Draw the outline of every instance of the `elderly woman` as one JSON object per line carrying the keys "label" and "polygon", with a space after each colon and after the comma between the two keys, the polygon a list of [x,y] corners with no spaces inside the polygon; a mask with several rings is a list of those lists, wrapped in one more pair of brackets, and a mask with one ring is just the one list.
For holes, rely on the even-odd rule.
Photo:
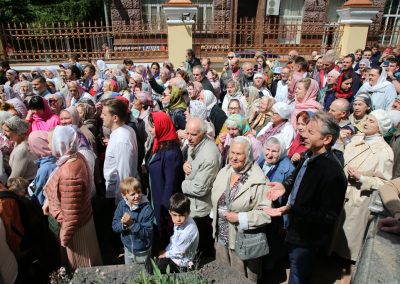
{"label": "elderly woman", "polygon": [[390,110],[395,99],[397,95],[396,90],[394,86],[391,82],[387,81],[387,74],[385,70],[381,67],[372,67],[369,72],[369,76],[368,81],[363,84],[357,93],[357,95],[361,93],[366,93],[370,94],[372,102],[374,109]]}
{"label": "elderly woman", "polygon": [[364,126],[367,119],[368,115],[372,110],[372,103],[371,98],[368,93],[360,93],[354,98],[353,105],[353,113],[349,116],[349,120],[354,127],[357,133],[358,132],[363,132],[364,130]]}
{"label": "elderly woman", "polygon": [[254,84],[253,86],[257,89],[259,96],[259,97],[266,96],[271,96],[271,94],[269,90],[267,89],[264,75],[260,73],[255,73],[253,79]]}
{"label": "elderly woman", "polygon": [[249,118],[249,122],[250,126],[255,132],[256,134],[270,122],[272,118],[272,107],[275,103],[275,101],[273,97],[269,96],[265,96],[260,99],[257,108],[256,106],[256,110],[253,114],[252,117]]}
{"label": "elderly woman", "polygon": [[247,277],[256,283],[261,271],[261,258],[253,259],[242,261],[235,253],[235,241],[238,230],[251,230],[259,228],[270,222],[270,217],[263,213],[261,209],[272,205],[264,197],[266,189],[266,180],[261,168],[254,162],[253,155],[253,151],[250,143],[245,137],[236,137],[232,142],[229,152],[229,164],[224,167],[218,174],[214,183],[211,196],[213,221],[213,234],[215,238],[216,258],[218,262],[230,267]]}
{"label": "elderly woman", "polygon": [[288,153],[288,157],[290,158],[293,163],[297,163],[300,160],[301,154],[307,150],[307,147],[305,146],[306,126],[309,121],[309,120],[313,113],[311,112],[301,111],[303,112],[298,113],[296,119],[297,122],[296,127],[296,135],[290,148]]}
{"label": "elderly woman", "polygon": [[337,85],[337,81],[340,74],[339,72],[333,69],[328,74],[327,79],[326,86],[320,90],[319,91],[316,100],[322,105],[324,105],[324,110],[328,111],[329,109],[330,104],[335,100],[335,92]]}
{"label": "elderly woman", "polygon": [[169,241],[173,231],[173,224],[170,216],[168,212],[169,204],[169,199],[172,195],[180,190],[182,181],[184,180],[183,165],[183,159],[179,141],[172,121],[166,113],[162,112],[153,112],[149,117],[149,129],[154,139],[151,157],[147,160],[147,164],[150,181],[150,198],[154,209],[155,217],[155,223],[157,227],[154,234],[153,249],[154,254],[159,255],[160,250],[164,250]]}
{"label": "elderly woman", "polygon": [[25,121],[18,117],[14,116],[8,119],[3,123],[2,128],[3,134],[11,141],[15,142],[15,146],[13,150],[10,155],[9,164],[11,171],[9,178],[18,177],[22,177],[29,181],[31,181],[35,178],[37,167],[34,162],[34,158],[32,154],[29,150],[28,142],[26,141],[29,124]]}
{"label": "elderly woman", "polygon": [[164,110],[170,117],[173,122],[176,130],[180,129],[184,130],[186,125],[186,121],[184,113],[187,107],[187,106],[182,96],[182,93],[178,87],[172,86],[168,86],[164,91],[162,95],[161,101],[163,105]]}
{"label": "elderly woman", "polygon": [[45,131],[34,131],[29,135],[28,139],[29,149],[37,158],[35,161],[38,167],[38,169],[34,180],[32,185],[28,188],[32,190],[29,193],[33,198],[36,201],[42,206],[45,200],[44,191],[44,187],[51,174],[57,166],[56,164],[57,158],[53,156],[50,148],[48,139],[49,133]]}
{"label": "elderly woman", "polygon": [[288,120],[289,120],[291,111],[290,107],[284,102],[278,102],[272,106],[272,117],[270,122],[263,128],[259,131],[257,135],[257,139],[261,141],[264,144],[267,139],[272,136],[276,136],[280,138],[285,144],[285,149],[289,149],[295,136],[295,131]]}
{"label": "elderly woman", "polygon": [[[245,136],[250,134],[250,128],[246,120],[239,114],[231,114],[226,121],[227,133],[220,135],[220,142],[217,146],[221,153],[222,157],[223,165],[228,161],[228,157],[229,149],[234,138],[240,136]],[[248,140],[252,143],[253,156],[256,161],[262,156],[262,143],[252,136],[247,136]]]}
{"label": "elderly woman", "polygon": [[218,105],[218,101],[216,97],[211,91],[205,90],[200,94],[200,96],[199,100],[203,102],[206,106],[207,110],[207,116],[208,118],[214,126],[215,130],[215,135],[218,136],[224,124],[227,117],[225,113]]}
{"label": "elderly woman", "polygon": [[78,113],[83,126],[84,126],[92,133],[95,138],[99,137],[100,133],[99,132],[99,121],[96,117],[96,110],[95,106],[91,101],[87,101],[87,102],[78,103],[76,107],[76,109]]}
{"label": "elderly woman", "polygon": [[51,130],[56,126],[60,124],[60,119],[58,115],[54,113],[50,108],[46,99],[39,96],[33,96],[29,103],[29,110],[26,119],[26,121],[30,122],[32,131],[40,130],[47,131]]}
{"label": "elderly woman", "polygon": [[[222,105],[222,109],[228,116],[228,106],[231,99],[236,99],[240,101],[243,107],[243,109],[244,113],[247,109],[247,102],[245,97],[240,90],[240,86],[238,81],[233,80],[229,80],[226,84],[226,88],[227,92],[224,98]],[[246,115],[246,113],[243,114]]]}
{"label": "elderly woman", "polygon": [[78,151],[79,139],[76,130],[70,126],[57,126],[54,131],[51,140],[51,147],[54,156],[58,158],[57,166],[58,166],[46,184],[45,189],[47,198],[43,207],[43,211],[47,213],[60,224],[59,240],[62,248],[66,250],[68,261],[67,265],[73,271],[79,267],[88,267],[101,265],[102,262],[95,229],[93,220],[91,202],[91,188],[92,176],[85,159]]}
{"label": "elderly woman", "polygon": [[250,118],[253,116],[257,109],[260,101],[260,97],[264,97],[260,95],[257,88],[253,86],[249,86],[246,91],[245,94],[247,95],[245,95],[247,103],[247,109],[243,111],[247,114],[247,117],[245,118]]}
{"label": "elderly woman", "polygon": [[6,72],[6,75],[7,81],[4,86],[6,87],[10,87],[12,91],[16,93],[18,91],[17,89],[19,81],[18,74],[16,70],[12,69],[8,69]]}
{"label": "elderly woman", "polygon": [[322,110],[322,105],[317,102],[316,99],[317,93],[319,89],[317,81],[309,78],[305,78],[298,81],[296,85],[295,94],[295,106],[291,118],[292,127],[296,127],[296,117],[299,112],[304,111],[310,111],[314,112]]}
{"label": "elderly woman", "polygon": [[190,82],[187,86],[187,90],[190,100],[198,100],[200,96],[200,94],[203,90],[202,84],[200,82],[194,81],[195,82]]}
{"label": "elderly woman", "polygon": [[368,207],[370,202],[370,197],[373,191],[378,190],[383,186],[385,181],[391,180],[392,176],[393,160],[393,152],[389,145],[384,141],[383,136],[391,127],[391,121],[387,114],[384,110],[375,110],[369,114],[365,124],[363,133],[355,135],[345,149],[344,154],[345,165],[344,170],[348,179],[348,184],[343,212],[338,234],[335,241],[334,250],[339,256],[353,261],[357,261],[364,237],[370,215]]}
{"label": "elderly woman", "polygon": [[29,103],[29,101],[33,95],[33,91],[31,82],[27,81],[23,81],[18,84],[18,88],[17,92],[21,99],[26,102]]}
{"label": "elderly woman", "polygon": [[214,89],[215,96],[219,99],[221,94],[221,84],[220,79],[218,73],[215,69],[210,69],[207,73],[207,78],[210,82]]}
{"label": "elderly woman", "polygon": [[[88,100],[92,100],[94,104],[95,102],[95,101],[93,97],[88,93],[84,91],[83,87],[76,81],[72,81],[67,84],[68,86],[68,90],[69,94],[67,98],[67,106],[74,106],[79,102],[84,99]],[[68,101],[70,101],[69,103],[68,105]]]}

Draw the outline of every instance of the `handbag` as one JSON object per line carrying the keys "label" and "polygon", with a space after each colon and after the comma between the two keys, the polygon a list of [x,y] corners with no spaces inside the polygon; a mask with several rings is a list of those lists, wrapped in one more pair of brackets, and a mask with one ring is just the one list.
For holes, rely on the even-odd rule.
{"label": "handbag", "polygon": [[50,231],[58,238],[59,238],[59,236],[61,228],[61,224],[53,217],[49,214],[48,217],[48,223]]}
{"label": "handbag", "polygon": [[242,231],[237,231],[235,243],[235,252],[240,259],[243,260],[255,259],[267,255],[269,252],[269,248],[267,238],[265,233],[260,231],[260,229],[255,229],[253,230],[249,230],[241,232]]}
{"label": "handbag", "polygon": [[[269,248],[267,238],[265,232],[263,232],[263,227],[255,229],[243,231],[237,230],[235,244],[235,252],[238,257],[242,260],[246,260],[255,259],[267,255],[269,252]],[[225,201],[230,211],[229,192],[230,188],[228,184],[225,194]]]}

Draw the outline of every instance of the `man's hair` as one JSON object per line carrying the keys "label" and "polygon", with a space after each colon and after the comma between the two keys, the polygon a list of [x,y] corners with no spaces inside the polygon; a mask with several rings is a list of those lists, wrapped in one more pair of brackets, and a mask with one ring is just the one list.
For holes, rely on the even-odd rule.
{"label": "man's hair", "polygon": [[332,62],[330,63],[334,64],[336,60],[336,54],[333,52],[328,52],[323,56],[322,60],[325,61]]}
{"label": "man's hair", "polygon": [[39,80],[37,81],[42,84],[46,84],[46,78],[42,76],[37,76],[31,81],[35,80]]}
{"label": "man's hair", "polygon": [[188,197],[181,193],[176,193],[170,197],[169,202],[169,210],[177,213],[181,215],[188,214],[190,214],[190,201]]}
{"label": "man's hair", "polygon": [[353,64],[355,60],[355,55],[353,54],[348,54],[343,58],[350,58],[352,62]]}
{"label": "man's hair", "polygon": [[195,53],[194,53],[193,49],[188,49],[186,50],[187,54],[189,54],[193,57],[195,57]]}
{"label": "man's hair", "polygon": [[304,57],[300,56],[297,56],[294,61],[294,63],[299,65],[301,66],[301,70],[306,71],[307,71],[308,67],[308,65],[309,65],[307,61]]}
{"label": "man's hair", "polygon": [[364,51],[363,49],[363,55],[364,53],[365,52],[367,51],[372,52],[372,49],[369,47],[365,47]]}
{"label": "man's hair", "polygon": [[205,60],[206,60],[208,65],[212,64],[211,63],[211,62],[210,58],[206,57],[201,59],[202,61]]}
{"label": "man's hair", "polygon": [[85,65],[84,69],[89,68],[93,73],[94,75],[96,73],[96,69],[94,65],[90,63],[86,65]]}
{"label": "man's hair", "polygon": [[108,107],[109,112],[113,115],[114,115],[118,116],[121,121],[126,122],[127,122],[129,117],[128,114],[128,107],[126,103],[124,101],[116,99],[109,99],[111,100],[104,101],[103,105],[107,107]]}
{"label": "man's hair", "polygon": [[253,64],[249,62],[245,62],[242,64],[242,68],[243,70],[246,66],[253,67]]}
{"label": "man's hair", "polygon": [[194,66],[192,70],[194,71],[196,69],[199,71],[202,76],[205,76],[204,72],[205,72],[204,68],[200,65],[195,65],[197,66]]}
{"label": "man's hair", "polygon": [[133,65],[133,61],[130,59],[124,59],[123,62],[124,65]]}
{"label": "man's hair", "polygon": [[120,191],[122,195],[125,195],[133,191],[136,193],[142,193],[141,187],[141,183],[136,178],[130,177],[128,177],[123,180],[120,183],[119,188],[120,186]]}
{"label": "man's hair", "polygon": [[339,136],[340,130],[340,128],[333,116],[327,113],[322,111],[318,111],[310,118],[309,122],[313,121],[318,123],[319,122],[323,123],[321,127],[320,134],[323,136],[331,135],[332,137],[331,143],[327,146],[331,147],[334,145]]}
{"label": "man's hair", "polygon": [[175,81],[174,84],[178,89],[182,92],[186,91],[187,87],[186,81],[182,78],[178,77],[175,77],[174,80]]}

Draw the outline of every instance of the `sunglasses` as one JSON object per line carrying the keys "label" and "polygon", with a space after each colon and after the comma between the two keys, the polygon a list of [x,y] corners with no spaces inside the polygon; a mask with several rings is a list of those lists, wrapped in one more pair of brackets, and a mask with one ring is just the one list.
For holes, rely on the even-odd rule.
{"label": "sunglasses", "polygon": [[49,99],[48,102],[51,103],[55,103],[58,101],[55,99]]}
{"label": "sunglasses", "polygon": [[227,56],[228,59],[233,59],[235,57],[233,56]]}

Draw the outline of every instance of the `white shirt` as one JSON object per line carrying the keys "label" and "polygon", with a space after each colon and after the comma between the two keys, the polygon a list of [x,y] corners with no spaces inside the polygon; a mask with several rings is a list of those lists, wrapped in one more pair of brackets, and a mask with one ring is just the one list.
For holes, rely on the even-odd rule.
{"label": "white shirt", "polygon": [[116,198],[116,205],[122,198],[121,194],[119,190],[119,185],[122,180],[128,177],[136,177],[137,173],[137,163],[138,165],[137,156],[138,151],[137,144],[136,135],[133,129],[126,125],[124,125],[112,131],[107,147],[105,156],[104,167],[104,175],[106,187],[106,198]]}
{"label": "white shirt", "polygon": [[275,101],[278,102],[285,102],[287,101],[288,93],[288,85],[287,80],[284,84],[282,80],[280,80],[279,82],[278,80],[277,87],[275,97]]}

